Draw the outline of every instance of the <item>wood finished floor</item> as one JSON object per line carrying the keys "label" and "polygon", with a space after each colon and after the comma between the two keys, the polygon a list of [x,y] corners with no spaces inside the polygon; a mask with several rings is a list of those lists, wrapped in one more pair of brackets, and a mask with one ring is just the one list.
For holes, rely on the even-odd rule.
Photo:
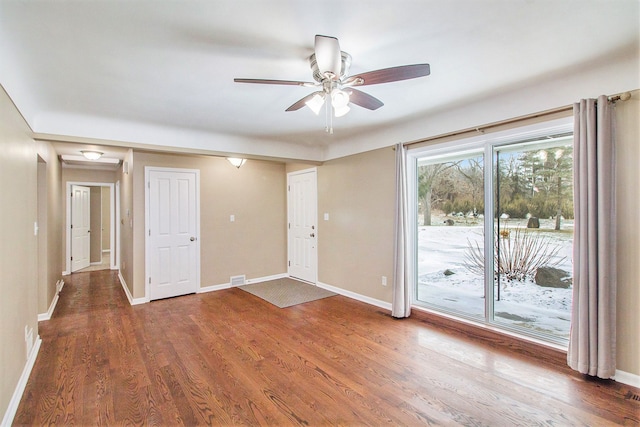
{"label": "wood finished floor", "polygon": [[383,310],[340,296],[281,309],[238,289],[186,296],[130,307],[115,273],[110,270],[72,274],[66,281],[52,319],[39,324],[43,342],[14,421],[14,425],[239,425],[456,425],[495,426],[640,425],[639,390],[612,381],[591,381],[566,369],[556,358],[543,355],[540,360],[509,348],[509,343],[477,338],[444,326],[432,326],[424,316],[395,321]]}

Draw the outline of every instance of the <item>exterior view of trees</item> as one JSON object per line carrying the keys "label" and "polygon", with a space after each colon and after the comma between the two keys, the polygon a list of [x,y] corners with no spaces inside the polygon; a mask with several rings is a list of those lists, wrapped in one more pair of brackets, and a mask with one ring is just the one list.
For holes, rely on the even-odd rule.
{"label": "exterior view of trees", "polygon": [[[560,230],[562,217],[573,218],[572,146],[570,142],[560,145],[524,150],[516,152],[495,152],[496,175],[496,217],[505,214],[512,218],[525,218],[531,216],[541,218],[555,218],[555,229]],[[461,213],[466,216],[484,213],[484,185],[482,156],[463,160],[419,165],[418,170],[418,185],[419,213],[423,218],[423,225],[431,225],[431,211],[437,209],[448,215]]]}

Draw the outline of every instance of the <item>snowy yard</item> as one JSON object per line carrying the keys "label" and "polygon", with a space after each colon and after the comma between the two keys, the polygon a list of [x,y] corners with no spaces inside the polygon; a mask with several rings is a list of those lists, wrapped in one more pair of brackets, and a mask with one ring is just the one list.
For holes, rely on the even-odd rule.
{"label": "snowy yard", "polygon": [[[419,226],[418,247],[418,300],[447,309],[478,317],[484,318],[484,291],[483,278],[469,271],[465,266],[464,254],[468,247],[468,240],[479,242],[482,247],[483,233],[482,225],[463,225],[447,226],[434,217],[434,226]],[[540,287],[531,278],[520,281],[501,280],[500,300],[495,302],[495,322],[526,328],[532,332],[543,333],[562,339],[568,339],[570,323],[572,289]],[[572,274],[572,234],[565,232],[554,232],[552,220],[541,220],[541,228],[549,231],[540,231],[550,238],[553,243],[561,246],[558,258],[565,258],[555,267]],[[524,226],[527,220],[509,220],[508,227]],[[566,220],[561,228],[571,230],[573,223]]]}

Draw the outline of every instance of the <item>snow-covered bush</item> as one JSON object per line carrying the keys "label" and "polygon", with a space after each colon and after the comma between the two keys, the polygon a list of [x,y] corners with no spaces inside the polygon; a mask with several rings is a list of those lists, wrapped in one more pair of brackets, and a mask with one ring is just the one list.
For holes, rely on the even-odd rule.
{"label": "snow-covered bush", "polygon": [[[562,247],[551,241],[547,235],[542,234],[538,231],[518,228],[501,229],[495,236],[496,242],[495,248],[499,248],[494,255],[494,266],[496,274],[509,280],[522,280],[528,276],[532,277],[536,272],[538,268],[543,266],[552,267],[559,265],[565,258],[556,256]],[[484,265],[485,261],[483,244],[477,241],[473,242],[467,238],[468,247],[465,253],[464,265],[469,271],[484,276]]]}

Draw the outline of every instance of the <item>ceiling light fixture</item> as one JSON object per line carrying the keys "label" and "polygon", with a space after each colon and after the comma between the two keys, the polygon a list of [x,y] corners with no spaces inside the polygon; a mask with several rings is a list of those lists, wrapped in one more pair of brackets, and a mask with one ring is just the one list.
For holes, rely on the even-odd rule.
{"label": "ceiling light fixture", "polygon": [[241,158],[236,158],[228,157],[227,160],[235,167],[239,169],[241,166],[245,164],[247,159]]}
{"label": "ceiling light fixture", "polygon": [[317,115],[319,115],[319,113],[325,101],[325,94],[322,92],[316,92],[311,99],[305,102],[306,105]]}
{"label": "ceiling light fixture", "polygon": [[84,157],[89,160],[98,160],[103,154],[102,152],[89,150],[83,150],[81,152]]}

